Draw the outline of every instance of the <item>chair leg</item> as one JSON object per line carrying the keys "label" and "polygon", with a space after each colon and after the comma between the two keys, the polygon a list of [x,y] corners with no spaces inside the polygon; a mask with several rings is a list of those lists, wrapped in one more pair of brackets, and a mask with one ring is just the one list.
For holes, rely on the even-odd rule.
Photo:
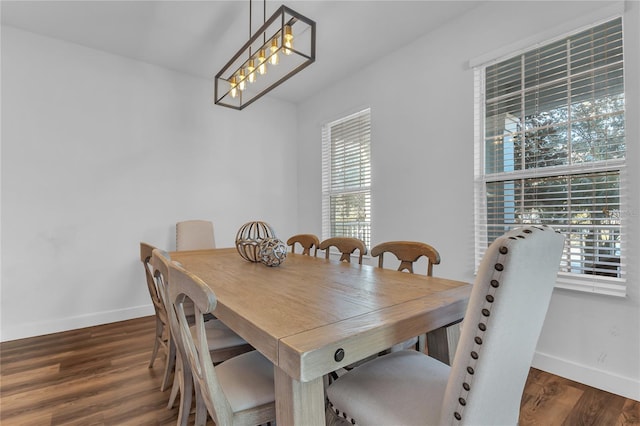
{"label": "chair leg", "polygon": [[196,396],[196,409],[195,422],[195,426],[205,426],[207,421],[208,415],[208,411],[204,400],[201,392],[196,386],[195,390]]}
{"label": "chair leg", "polygon": [[417,350],[422,353],[428,354],[426,348],[426,334],[423,334],[419,336],[418,335]]}
{"label": "chair leg", "polygon": [[165,391],[168,387],[171,382],[173,374],[175,368],[176,354],[176,348],[173,341],[170,337],[167,343],[168,347],[167,359],[166,359],[164,375],[160,390]]}
{"label": "chair leg", "polygon": [[156,315],[156,332],[154,342],[154,346],[151,357],[150,362],[148,368],[152,368],[156,357],[157,357],[158,350],[160,345],[160,342],[162,338],[163,329],[163,325],[159,318]]}
{"label": "chair leg", "polygon": [[[180,382],[180,403],[178,419],[178,426],[187,426],[191,409],[193,394],[193,379],[190,370],[182,368],[183,365],[181,360],[176,361],[180,364],[177,368],[180,368],[179,378],[176,380]],[[205,422],[206,424],[206,417]]]}

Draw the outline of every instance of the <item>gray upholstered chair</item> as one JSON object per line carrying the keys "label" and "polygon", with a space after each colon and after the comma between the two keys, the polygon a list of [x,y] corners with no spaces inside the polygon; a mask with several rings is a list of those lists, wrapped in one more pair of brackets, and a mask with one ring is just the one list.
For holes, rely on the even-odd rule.
{"label": "gray upholstered chair", "polygon": [[[184,348],[179,331],[176,313],[170,303],[168,292],[171,286],[169,278],[169,267],[171,260],[166,252],[155,249],[152,254],[151,261],[154,276],[163,305],[167,307],[166,312],[168,320],[168,325],[171,331],[169,341],[170,355],[174,360],[175,369],[172,389],[169,400],[168,408],[173,408],[178,392],[180,393],[180,400],[178,420],[177,425],[186,425],[189,417],[193,393],[193,379],[189,365],[186,361]],[[219,363],[238,355],[254,349],[248,343],[218,320],[210,320],[205,322],[206,341],[209,354],[213,363]],[[187,324],[191,324],[194,320],[195,313],[193,304],[183,305],[183,313]],[[190,332],[195,335],[196,330],[195,326],[189,326]]]}
{"label": "gray upholstered chair", "polygon": [[321,250],[325,250],[325,258],[329,260],[330,250],[331,247],[335,247],[340,251],[341,255],[340,261],[345,261],[350,263],[352,254],[357,250],[358,252],[358,263],[362,265],[363,257],[367,252],[366,244],[360,239],[351,237],[334,237],[323,240],[318,247]]}
{"label": "gray upholstered chair", "polygon": [[520,402],[525,383],[556,279],[565,238],[547,226],[525,226],[508,232],[493,242],[487,250],[481,263],[466,312],[459,344],[452,367],[446,365],[417,351],[404,351],[394,352],[366,363],[340,377],[327,388],[327,395],[332,412],[354,424],[363,425],[514,425],[518,423]]}
{"label": "gray upholstered chair", "polygon": [[[426,276],[432,276],[433,270],[433,265],[440,264],[440,253],[432,246],[423,242],[407,241],[389,241],[378,244],[370,250],[371,257],[378,257],[378,267],[383,268],[384,258],[384,253],[392,253],[401,262],[397,271],[407,271],[414,274],[413,266],[420,258],[425,257],[427,260]],[[396,351],[402,349],[407,349],[414,347],[423,353],[426,349],[426,333],[414,338],[410,339],[391,348],[391,351]]]}
{"label": "gray upholstered chair", "polygon": [[167,313],[153,275],[152,267],[150,263],[153,250],[157,248],[141,241],[140,246],[140,257],[143,264],[148,290],[151,298],[155,313],[155,334],[154,345],[149,365],[152,369],[160,347],[165,352],[165,366],[160,389],[162,391],[166,390],[171,381],[171,374],[174,368],[175,357],[171,355],[169,341],[170,329],[168,321]]}
{"label": "gray upholstered chair", "polygon": [[176,251],[211,249],[215,248],[215,240],[213,224],[212,222],[203,220],[189,220],[176,223]]}
{"label": "gray upholstered chair", "polygon": [[311,250],[314,249],[313,256],[317,256],[318,247],[320,243],[318,237],[313,234],[298,234],[291,237],[287,240],[287,245],[291,247],[291,252],[295,254],[295,246],[297,242],[302,248],[302,254],[311,256]]}
{"label": "gray upholstered chair", "polygon": [[[207,418],[207,411],[217,425],[256,425],[275,421],[276,414],[275,403],[274,368],[271,362],[261,354],[254,350],[231,358],[215,366],[208,350],[202,344],[207,341],[207,330],[204,314],[211,313],[218,302],[213,291],[196,276],[172,262],[169,273],[170,278],[169,295],[177,319],[179,340],[184,346],[185,358],[193,377],[196,393],[196,425],[205,425]],[[187,299],[192,300],[195,308],[195,331],[190,330],[184,311],[184,303]]]}

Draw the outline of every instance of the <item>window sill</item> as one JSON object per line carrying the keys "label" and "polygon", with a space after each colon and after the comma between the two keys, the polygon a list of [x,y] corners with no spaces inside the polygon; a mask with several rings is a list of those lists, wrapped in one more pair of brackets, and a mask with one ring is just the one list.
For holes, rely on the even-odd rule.
{"label": "window sill", "polygon": [[557,279],[555,287],[568,290],[612,296],[626,298],[626,280],[618,278],[611,278],[600,276],[588,276],[563,273],[559,273]]}

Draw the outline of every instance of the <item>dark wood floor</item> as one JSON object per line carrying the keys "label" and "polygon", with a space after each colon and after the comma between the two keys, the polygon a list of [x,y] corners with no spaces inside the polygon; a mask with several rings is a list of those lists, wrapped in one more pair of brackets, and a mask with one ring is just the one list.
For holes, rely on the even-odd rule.
{"label": "dark wood floor", "polygon": [[[161,393],[159,389],[164,359],[158,358],[153,369],[147,368],[152,346],[154,325],[152,316],[128,321],[15,341],[0,343],[0,422],[1,426],[19,425],[173,425],[177,417],[177,409],[170,410],[166,408],[169,391]],[[523,396],[521,410],[521,426],[532,425],[640,425],[640,403],[555,376],[532,368]]]}

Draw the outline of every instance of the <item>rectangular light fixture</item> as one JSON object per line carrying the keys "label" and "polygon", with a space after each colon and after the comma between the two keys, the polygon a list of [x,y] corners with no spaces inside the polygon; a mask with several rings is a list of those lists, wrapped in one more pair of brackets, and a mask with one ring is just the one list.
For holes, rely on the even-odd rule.
{"label": "rectangular light fixture", "polygon": [[245,44],[215,76],[215,104],[239,110],[243,109],[315,61],[316,23],[308,18],[283,5],[251,36]]}

